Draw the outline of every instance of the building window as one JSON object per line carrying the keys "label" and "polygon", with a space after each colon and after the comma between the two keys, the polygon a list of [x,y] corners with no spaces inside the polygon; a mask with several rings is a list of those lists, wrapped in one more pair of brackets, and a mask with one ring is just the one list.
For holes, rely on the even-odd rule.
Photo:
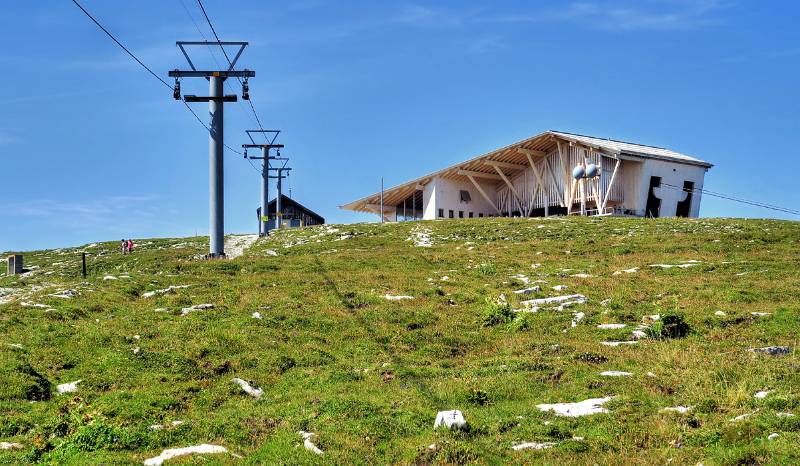
{"label": "building window", "polygon": [[483,213],[479,213],[478,215],[480,219],[481,218],[485,216],[484,215]]}
{"label": "building window", "polygon": [[459,218],[464,218],[464,211],[459,211]]}
{"label": "building window", "polygon": [[438,217],[440,218],[444,218],[444,209],[440,208],[438,210]]}
{"label": "building window", "polygon": [[449,218],[454,218],[454,212],[453,210],[449,210]]}
{"label": "building window", "polygon": [[469,203],[471,201],[471,197],[469,191],[464,190],[460,190],[460,201],[465,203]]}
{"label": "building window", "polygon": [[474,213],[473,212],[469,212],[468,216],[470,217],[468,218],[472,218],[474,217]]}

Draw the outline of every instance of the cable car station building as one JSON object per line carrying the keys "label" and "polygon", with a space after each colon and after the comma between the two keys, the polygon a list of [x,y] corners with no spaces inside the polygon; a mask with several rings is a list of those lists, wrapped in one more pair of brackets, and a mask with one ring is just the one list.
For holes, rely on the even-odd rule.
{"label": "cable car station building", "polygon": [[555,131],[547,131],[535,136],[341,206],[345,210],[383,214],[385,221],[399,221],[421,219],[509,216],[529,217],[559,215],[608,215],[650,217],[671,216],[698,217],[705,173],[713,165],[693,157],[662,148]]}

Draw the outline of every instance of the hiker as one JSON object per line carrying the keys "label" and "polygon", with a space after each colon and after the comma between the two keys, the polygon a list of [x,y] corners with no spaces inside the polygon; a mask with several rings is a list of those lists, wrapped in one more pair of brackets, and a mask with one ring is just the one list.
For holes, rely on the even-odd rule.
{"label": "hiker", "polygon": [[125,255],[127,250],[127,241],[124,239],[122,239],[121,242],[121,251],[123,255]]}
{"label": "hiker", "polygon": [[128,239],[127,244],[128,254],[132,254],[134,245],[132,239]]}

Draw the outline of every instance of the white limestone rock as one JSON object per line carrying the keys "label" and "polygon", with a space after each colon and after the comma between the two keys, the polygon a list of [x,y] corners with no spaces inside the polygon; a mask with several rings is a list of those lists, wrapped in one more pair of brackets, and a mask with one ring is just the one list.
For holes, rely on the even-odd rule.
{"label": "white limestone rock", "polygon": [[445,427],[452,430],[459,430],[466,429],[467,423],[461,411],[459,410],[451,410],[447,411],[441,411],[437,414],[434,425],[435,428]]}

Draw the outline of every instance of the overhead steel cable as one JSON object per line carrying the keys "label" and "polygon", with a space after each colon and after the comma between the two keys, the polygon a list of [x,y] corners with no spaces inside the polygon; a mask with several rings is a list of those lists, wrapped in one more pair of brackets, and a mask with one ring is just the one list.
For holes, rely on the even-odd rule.
{"label": "overhead steel cable", "polygon": [[788,208],[745,199],[739,198],[724,194],[699,188],[685,188],[662,182],[661,185],[668,188],[685,192],[690,192],[703,194],[723,199],[763,208],[777,211],[794,215],[800,215],[800,211]]}
{"label": "overhead steel cable", "polygon": [[[179,0],[184,10],[199,34],[205,42],[209,42],[206,36],[200,27],[184,1],[185,0]],[[213,52],[210,44],[205,48],[208,50],[209,54],[217,66],[217,68],[221,68],[216,56]],[[261,170],[254,165],[251,159],[247,158],[249,164],[253,170],[260,174]],[[255,123],[251,115],[241,107],[236,106],[252,121]],[[225,80],[224,85],[228,87],[229,91],[233,93],[228,84]],[[244,155],[244,152],[235,151],[240,155]]]}
{"label": "overhead steel cable", "polygon": [[[208,24],[228,63],[228,64],[232,66],[231,61],[226,51],[222,45],[218,35],[203,5],[201,0],[196,0]],[[261,123],[251,98],[247,100],[258,125],[263,134],[266,141],[267,139],[266,133],[263,133],[264,129]],[[240,83],[241,85],[241,79],[237,77]]]}
{"label": "overhead steel cable", "polygon": [[[168,83],[154,72],[135,55],[123,44],[106,28],[92,15],[76,0],[72,0],[72,2],[95,24],[110,38],[132,58],[154,77],[168,88],[174,91],[174,87]],[[212,131],[208,126],[187,103],[183,101],[184,106],[186,107],[200,124],[210,133]],[[243,155],[243,153],[225,144],[224,147],[233,152],[239,155]]]}

